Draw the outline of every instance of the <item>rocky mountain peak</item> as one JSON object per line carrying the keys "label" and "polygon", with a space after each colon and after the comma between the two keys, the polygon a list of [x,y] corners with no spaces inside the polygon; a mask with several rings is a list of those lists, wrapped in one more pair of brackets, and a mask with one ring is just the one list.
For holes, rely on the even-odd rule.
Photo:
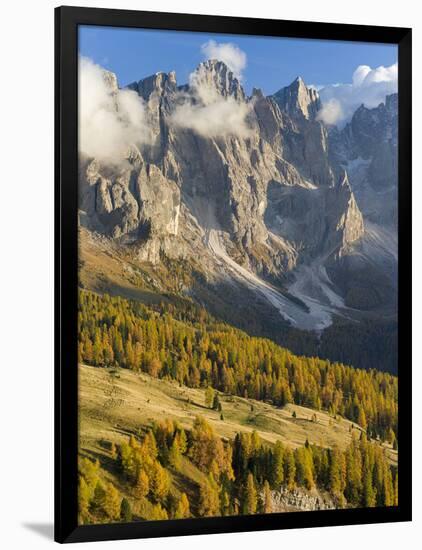
{"label": "rocky mountain peak", "polygon": [[307,87],[302,78],[299,75],[290,85],[281,89],[272,96],[275,101],[279,106],[281,110],[287,113],[296,120],[314,120],[321,106],[318,92],[313,88]]}
{"label": "rocky mountain peak", "polygon": [[115,73],[111,72],[112,71],[103,70],[102,75],[105,83],[112,93],[116,93],[118,90],[118,82]]}
{"label": "rocky mountain peak", "polygon": [[362,104],[356,111],[353,116],[350,125],[354,140],[359,153],[362,157],[367,158],[374,155],[380,148],[380,144],[389,142],[395,146],[397,145],[397,128],[398,98],[397,94],[393,94],[386,97],[385,103],[381,103],[375,108],[368,108]]}
{"label": "rocky mountain peak", "polygon": [[126,86],[130,89],[137,91],[140,96],[146,101],[148,101],[153,93],[155,93],[159,96],[163,95],[167,92],[175,91],[177,86],[176,75],[175,70],[168,73],[162,72],[158,72],[145,78]]}
{"label": "rocky mountain peak", "polygon": [[191,77],[191,85],[197,87],[205,87],[209,89],[216,90],[218,94],[224,97],[232,97],[239,101],[244,101],[246,98],[245,93],[241,85],[239,80],[224,62],[215,59],[211,59],[200,63],[196,70]]}
{"label": "rocky mountain peak", "polygon": [[259,99],[261,99],[265,97],[261,88],[256,88],[254,87],[252,91],[252,97]]}

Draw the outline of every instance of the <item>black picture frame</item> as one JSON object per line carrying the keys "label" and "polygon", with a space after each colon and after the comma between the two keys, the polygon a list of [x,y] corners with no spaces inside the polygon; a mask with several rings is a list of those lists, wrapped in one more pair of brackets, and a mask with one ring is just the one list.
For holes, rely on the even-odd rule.
{"label": "black picture frame", "polygon": [[[411,39],[411,29],[356,25],[273,20],[71,7],[60,7],[55,10],[55,332],[55,540],[60,543],[262,530],[407,521],[411,520]],[[77,99],[78,25],[88,25],[210,32],[365,42],[397,44],[399,61],[399,300],[398,306],[399,380],[399,413],[400,453],[398,466],[400,481],[398,506],[383,508],[345,509],[279,514],[140,522],[136,523],[78,526],[77,517],[78,382],[77,357],[78,228],[77,221],[78,198]]]}

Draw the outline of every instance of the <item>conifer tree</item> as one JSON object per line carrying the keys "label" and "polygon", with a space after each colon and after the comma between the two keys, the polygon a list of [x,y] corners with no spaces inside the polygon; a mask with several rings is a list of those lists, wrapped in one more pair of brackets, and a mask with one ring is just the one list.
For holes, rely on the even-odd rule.
{"label": "conifer tree", "polygon": [[243,509],[245,514],[255,514],[257,510],[257,506],[258,502],[257,493],[254,480],[252,473],[248,473],[245,492]]}
{"label": "conifer tree", "polygon": [[394,506],[394,487],[391,470],[385,462],[384,470],[383,489],[383,506]]}
{"label": "conifer tree", "polygon": [[220,509],[223,516],[230,515],[230,496],[228,491],[224,485],[221,489],[220,494]]}
{"label": "conifer tree", "polygon": [[95,487],[93,498],[93,505],[97,510],[102,509],[103,509],[105,498],[105,489],[103,484],[99,481],[98,481]]}
{"label": "conifer tree", "polygon": [[132,521],[132,510],[129,501],[125,498],[123,498],[121,502],[120,517],[121,521],[127,523]]}
{"label": "conifer tree", "polygon": [[279,489],[281,485],[284,481],[285,474],[284,469],[284,447],[281,441],[277,441],[274,448],[273,454],[272,473],[272,479],[271,477],[272,484],[273,489]]}
{"label": "conifer tree", "polygon": [[264,505],[263,509],[264,513],[271,513],[272,511],[272,497],[271,493],[270,486],[267,480],[264,483]]}
{"label": "conifer tree", "polygon": [[157,443],[154,434],[152,430],[149,430],[145,436],[143,443],[143,445],[148,456],[154,459],[157,458],[158,454]]}
{"label": "conifer tree", "polygon": [[182,493],[179,501],[177,505],[176,510],[174,515],[175,519],[179,519],[186,518],[190,517],[190,510],[189,501],[186,494]]}
{"label": "conifer tree", "polygon": [[111,520],[115,520],[119,519],[120,515],[121,505],[121,499],[118,490],[109,482],[105,487],[105,491],[103,503],[103,507],[104,511]]}
{"label": "conifer tree", "polygon": [[372,507],[376,506],[376,490],[374,489],[372,477],[372,473],[369,469],[365,469],[364,473],[363,482],[363,505],[366,507]]}
{"label": "conifer tree", "polygon": [[201,483],[200,488],[200,494],[198,510],[200,516],[214,516],[219,515],[220,511],[220,504],[219,499],[218,486],[214,479],[213,475],[210,474],[205,482]]}
{"label": "conifer tree", "polygon": [[347,501],[357,506],[360,503],[362,487],[362,460],[361,453],[356,435],[353,434],[352,441],[346,451],[346,481],[345,494]]}
{"label": "conifer tree", "polygon": [[177,438],[175,437],[171,445],[169,452],[169,462],[173,467],[177,469],[180,467],[181,461],[181,456],[180,449],[179,447]]}
{"label": "conifer tree", "polygon": [[158,461],[153,463],[152,474],[150,480],[150,490],[153,497],[158,501],[162,501],[166,497],[169,490],[170,482],[169,477],[167,472],[161,465]]}
{"label": "conifer tree", "polygon": [[93,347],[90,338],[87,338],[84,344],[83,349],[84,354],[83,357],[85,362],[89,364],[93,364]]}
{"label": "conifer tree", "polygon": [[359,406],[358,412],[357,423],[364,429],[366,429],[367,425],[367,422],[365,412],[362,406]]}
{"label": "conifer tree", "polygon": [[149,492],[149,480],[148,476],[144,470],[140,468],[139,468],[136,481],[135,488],[136,495],[139,497],[146,497]]}
{"label": "conifer tree", "polygon": [[78,495],[78,500],[79,512],[82,518],[86,517],[88,515],[90,502],[91,498],[91,491],[84,477],[80,476],[79,478]]}
{"label": "conifer tree", "polygon": [[291,490],[295,487],[296,468],[295,459],[293,453],[290,448],[287,447],[285,450],[284,459],[284,475],[285,483],[288,489]]}
{"label": "conifer tree", "polygon": [[296,475],[296,480],[299,485],[305,486],[308,490],[312,489],[315,485],[313,474],[313,468],[312,453],[308,447],[304,446],[296,449],[295,453]]}
{"label": "conifer tree", "polygon": [[182,428],[176,435],[180,452],[182,455],[186,453],[187,449],[187,439],[185,431]]}
{"label": "conifer tree", "polygon": [[217,393],[216,392],[213,399],[213,403],[212,406],[213,410],[220,411],[222,410],[222,407],[220,402],[219,397]]}
{"label": "conifer tree", "polygon": [[328,485],[330,492],[334,495],[339,495],[343,493],[345,486],[345,462],[343,453],[337,448],[334,448],[330,454],[331,460],[330,458],[329,474]]}

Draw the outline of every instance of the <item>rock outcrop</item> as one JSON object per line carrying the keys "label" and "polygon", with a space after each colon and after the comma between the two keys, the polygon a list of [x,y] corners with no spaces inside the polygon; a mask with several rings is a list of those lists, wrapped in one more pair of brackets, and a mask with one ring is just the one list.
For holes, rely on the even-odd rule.
{"label": "rock outcrop", "polygon": [[338,256],[345,254],[364,234],[364,227],[363,218],[357,205],[346,174],[344,173],[333,188],[311,188],[292,186],[284,186],[274,182],[270,184],[268,191],[268,205],[265,218],[267,226],[276,234],[288,240],[296,249],[301,251],[301,256],[309,261],[319,256],[332,254]]}
{"label": "rock outcrop", "polygon": [[271,506],[272,512],[306,511],[327,510],[334,509],[338,507],[329,495],[316,490],[310,491],[300,488],[290,490],[283,486],[279,491],[271,491]]}

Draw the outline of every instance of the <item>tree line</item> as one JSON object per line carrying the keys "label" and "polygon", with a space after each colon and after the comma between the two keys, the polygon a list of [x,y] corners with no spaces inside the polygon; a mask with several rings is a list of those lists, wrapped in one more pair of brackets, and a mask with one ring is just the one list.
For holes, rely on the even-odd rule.
{"label": "tree line", "polygon": [[290,403],[327,410],[334,416],[338,414],[357,423],[367,431],[368,437],[391,441],[397,447],[398,385],[396,376],[374,370],[367,371],[313,357],[297,356],[268,339],[252,337],[241,331],[214,319],[197,306],[181,307],[167,302],[153,308],[137,302],[81,290],[79,296],[78,333],[78,360],[89,365],[104,367],[116,366],[149,373],[153,377],[172,379],[191,387],[212,387],[223,392],[265,401],[280,407]]}

